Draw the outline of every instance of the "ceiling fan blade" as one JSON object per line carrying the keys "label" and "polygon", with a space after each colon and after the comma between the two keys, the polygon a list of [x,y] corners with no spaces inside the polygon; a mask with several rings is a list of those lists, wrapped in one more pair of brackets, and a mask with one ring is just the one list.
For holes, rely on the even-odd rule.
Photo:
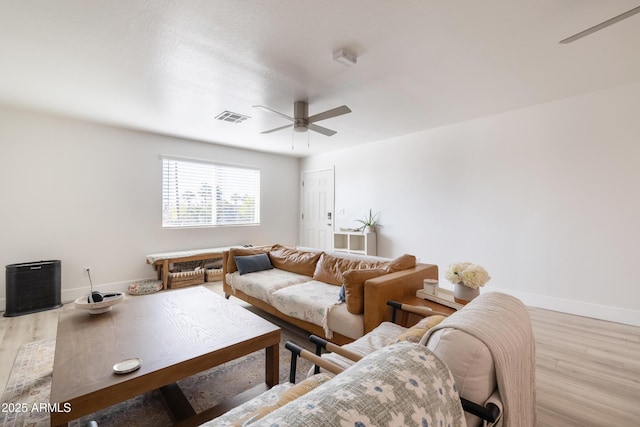
{"label": "ceiling fan blade", "polygon": [[267,107],[260,105],[255,105],[252,107],[257,108],[263,109],[265,110],[276,114],[293,122],[294,118],[286,115],[277,111],[271,109]]}
{"label": "ceiling fan blade", "polygon": [[308,118],[308,123],[311,123],[339,116],[345,114],[352,112],[346,105],[342,105],[342,106],[320,113],[313,115]]}
{"label": "ceiling fan blade", "polygon": [[640,6],[639,6],[612,18],[587,29],[569,37],[564,39],[559,42],[561,44],[567,44],[589,35],[595,32],[605,28],[616,23],[632,16],[640,12]]}
{"label": "ceiling fan blade", "polygon": [[307,129],[323,134],[327,136],[331,136],[337,133],[337,132],[330,129],[313,124],[309,124]]}
{"label": "ceiling fan blade", "polygon": [[266,134],[274,132],[288,128],[293,127],[293,124],[288,124],[290,125],[287,125],[269,130],[261,132],[261,134]]}

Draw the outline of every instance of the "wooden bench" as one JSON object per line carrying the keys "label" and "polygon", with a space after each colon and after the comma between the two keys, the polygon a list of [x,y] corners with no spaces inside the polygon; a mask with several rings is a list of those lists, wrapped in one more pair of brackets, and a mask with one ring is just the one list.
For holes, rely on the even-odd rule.
{"label": "wooden bench", "polygon": [[175,263],[195,261],[200,261],[212,259],[222,258],[222,253],[229,250],[234,247],[243,247],[240,245],[221,247],[212,248],[158,253],[147,255],[147,264],[153,265],[157,272],[159,280],[162,280],[163,284],[163,289],[167,289],[169,274],[169,265]]}

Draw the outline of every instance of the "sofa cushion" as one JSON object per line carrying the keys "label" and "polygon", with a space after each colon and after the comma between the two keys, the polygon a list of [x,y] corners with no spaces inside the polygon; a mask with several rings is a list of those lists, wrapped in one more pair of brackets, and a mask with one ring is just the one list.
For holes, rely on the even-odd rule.
{"label": "sofa cushion", "polygon": [[275,244],[269,252],[269,257],[273,266],[279,269],[299,274],[302,274],[310,277],[313,276],[318,261],[322,253],[289,248],[278,244]]}
{"label": "sofa cushion", "polygon": [[263,407],[267,407],[279,401],[283,394],[295,385],[289,382],[278,384],[255,397],[230,410],[222,415],[199,426],[200,427],[218,427],[222,426],[227,427],[241,427],[250,425],[257,421],[254,417],[254,413],[258,412]]}
{"label": "sofa cushion", "polygon": [[342,275],[342,284],[344,288],[347,308],[350,313],[355,314],[360,314],[364,312],[364,282],[367,280],[384,275],[388,273],[387,269],[376,268],[371,269],[352,269],[345,271]]}
{"label": "sofa cushion", "polygon": [[416,266],[416,257],[408,254],[404,254],[399,257],[387,262],[387,266],[386,267],[390,272],[394,272],[406,270],[412,268]]}
{"label": "sofa cushion", "polygon": [[[344,348],[363,357],[375,351],[396,341],[398,336],[407,329],[392,322],[383,322],[371,331],[352,342],[341,346]],[[354,362],[347,358],[336,353],[325,353],[321,356],[345,369],[352,366]],[[310,369],[308,375],[312,375],[313,369]]]}
{"label": "sofa cushion", "polygon": [[316,264],[316,268],[313,274],[313,279],[319,281],[335,285],[341,285],[341,273],[339,269],[339,264],[340,258],[335,257],[326,253],[323,253]]}
{"label": "sofa cushion", "polygon": [[445,317],[441,315],[432,315],[422,319],[415,325],[400,334],[397,338],[395,342],[407,341],[411,342],[418,343],[422,337],[427,331],[441,322]]}
{"label": "sofa cushion", "polygon": [[235,256],[234,259],[240,275],[266,270],[273,269],[269,256],[265,253],[260,254],[240,256]]}
{"label": "sofa cushion", "polygon": [[327,325],[329,330],[355,340],[363,336],[364,334],[364,314],[352,314],[347,309],[346,304],[338,304],[333,306],[332,306],[327,315]]}
{"label": "sofa cushion", "polygon": [[317,263],[313,276],[314,280],[320,281],[338,286],[342,285],[343,280],[342,275],[346,270],[363,269],[383,268],[387,262],[374,260],[367,260],[347,258],[341,258],[325,253],[323,253]]}
{"label": "sofa cushion", "polygon": [[282,313],[288,316],[309,322],[322,327],[326,337],[330,339],[332,336],[332,332],[328,326],[328,317],[329,313],[336,304],[336,288],[332,285],[314,280],[291,286],[278,290],[271,295],[271,305]]}
{"label": "sofa cushion", "polygon": [[[445,361],[454,377],[461,396],[476,403],[484,404],[496,388],[496,372],[493,358],[487,346],[477,338],[462,330],[451,328],[444,328],[433,333],[425,345],[436,355]],[[467,414],[467,422],[469,426],[481,425],[477,417]]]}
{"label": "sofa cushion", "polygon": [[251,425],[279,408],[311,391],[322,384],[330,380],[333,377],[325,373],[321,373],[308,378],[298,384],[286,383],[277,385],[256,397],[229,411],[222,416],[217,418],[202,425],[202,427],[209,426],[215,426],[238,427]]}
{"label": "sofa cushion", "polygon": [[274,268],[270,270],[266,270],[253,274],[240,275],[238,271],[226,274],[226,280],[234,292],[238,290],[249,296],[259,299],[267,303],[271,304],[271,297],[273,293],[280,289],[308,281],[310,277]]}
{"label": "sofa cushion", "polygon": [[232,273],[238,270],[235,261],[235,256],[240,256],[253,255],[263,253],[268,253],[271,247],[272,246],[261,246],[257,247],[253,247],[231,248],[228,255],[226,269],[226,273]]}

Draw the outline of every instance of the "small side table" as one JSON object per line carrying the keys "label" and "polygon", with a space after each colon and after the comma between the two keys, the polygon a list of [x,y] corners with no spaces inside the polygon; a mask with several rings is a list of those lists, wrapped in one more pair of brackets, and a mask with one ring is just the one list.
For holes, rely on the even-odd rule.
{"label": "small side table", "polygon": [[[456,309],[414,296],[410,296],[408,297],[402,298],[397,301],[403,304],[428,307],[435,311],[444,313],[451,314],[457,311]],[[419,316],[401,310],[397,323],[402,326],[409,327],[414,325],[423,318]]]}

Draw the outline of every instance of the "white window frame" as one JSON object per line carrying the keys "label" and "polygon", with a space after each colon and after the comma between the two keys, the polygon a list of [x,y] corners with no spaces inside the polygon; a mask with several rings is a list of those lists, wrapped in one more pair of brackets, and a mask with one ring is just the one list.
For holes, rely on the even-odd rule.
{"label": "white window frame", "polygon": [[175,157],[161,156],[162,164],[162,228],[183,228],[260,225],[260,194],[261,174],[259,169],[252,167],[219,163],[208,161]]}

